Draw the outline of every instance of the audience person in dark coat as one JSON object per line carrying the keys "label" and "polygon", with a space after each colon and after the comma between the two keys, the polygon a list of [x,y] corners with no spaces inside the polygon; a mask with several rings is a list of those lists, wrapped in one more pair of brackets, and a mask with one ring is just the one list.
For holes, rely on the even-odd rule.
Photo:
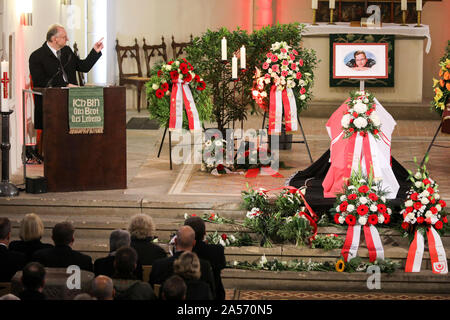
{"label": "audience person in dark coat", "polygon": [[137,263],[137,253],[132,247],[123,247],[116,251],[114,266],[116,271],[113,277],[113,281],[115,293],[115,300],[153,300],[157,298],[151,286],[147,283],[140,280],[137,280],[134,274]]}
{"label": "audience person in dark coat", "polygon": [[75,230],[73,225],[69,222],[63,222],[55,225],[52,232],[52,238],[55,244],[55,248],[44,249],[37,251],[33,256],[33,261],[41,262],[45,267],[54,268],[66,268],[72,265],[76,265],[83,270],[93,272],[92,258],[89,256],[72,249],[74,241],[74,234]]}
{"label": "audience person in dark coat", "polygon": [[[114,266],[114,261],[116,252],[119,248],[124,247],[129,247],[131,242],[130,235],[128,231],[119,229],[112,232],[110,236],[110,254],[106,257],[97,259],[94,264],[94,272],[96,276],[103,275],[110,277],[112,277],[115,271]],[[142,273],[143,275],[142,265],[138,259],[137,267],[135,271],[135,274],[138,279],[142,280]]]}
{"label": "audience person in dark coat", "polygon": [[154,261],[158,259],[167,257],[165,250],[158,245],[152,242],[154,239],[153,234],[155,230],[155,226],[151,217],[147,215],[143,214],[138,214],[132,217],[129,225],[128,230],[131,236],[131,245],[136,251],[138,255],[138,261],[143,265],[152,265]]}
{"label": "audience person in dark coat", "polygon": [[53,248],[53,245],[40,242],[44,232],[44,225],[42,221],[38,215],[32,213],[26,215],[22,220],[20,224],[20,231],[19,235],[21,240],[19,241],[12,241],[9,246],[10,250],[16,251],[24,253],[26,257],[27,263],[32,261],[32,257],[35,252],[44,249],[49,248]]}
{"label": "audience person in dark coat", "polygon": [[39,263],[35,262],[30,262],[32,263],[27,264],[23,270],[21,281],[24,289],[19,295],[20,300],[46,300],[46,296],[42,293],[45,285],[45,281],[46,271],[44,267]]}
{"label": "audience person in dark coat", "polygon": [[[152,270],[149,281],[152,286],[156,284],[163,284],[165,280],[174,274],[173,264],[176,259],[181,256],[182,253],[186,251],[191,252],[195,244],[195,231],[189,226],[182,226],[177,233],[175,241],[175,252],[172,257],[156,260],[153,264]],[[214,299],[215,284],[211,266],[208,261],[201,259],[200,260],[201,280],[205,282],[209,285]]]}
{"label": "audience person in dark coat", "polygon": [[209,261],[211,265],[213,272],[215,281],[216,289],[215,296],[216,294],[216,300],[225,300],[225,292],[221,277],[221,272],[226,266],[226,260],[223,245],[207,244],[204,240],[206,232],[205,222],[199,217],[191,217],[185,220],[185,225],[192,227],[195,232],[195,238],[196,242],[194,247],[192,251],[196,253],[199,258]]}
{"label": "audience person in dark coat", "polygon": [[206,282],[200,280],[201,273],[200,270],[200,262],[198,257],[195,253],[186,251],[181,254],[178,259],[175,260],[174,265],[174,273],[182,277],[186,283],[187,289],[186,296],[186,300],[212,300],[212,295],[211,290],[209,286]]}
{"label": "audience person in dark coat", "polygon": [[173,275],[164,282],[161,289],[161,299],[168,301],[179,301],[186,300],[186,293],[187,289],[186,285],[184,281],[181,277],[177,275]]}
{"label": "audience person in dark coat", "polygon": [[114,298],[115,293],[114,286],[113,282],[111,278],[107,276],[100,275],[95,278],[92,282],[92,291],[91,296],[92,296],[99,300],[113,300]]}
{"label": "audience person in dark coat", "polygon": [[14,276],[17,271],[22,270],[26,263],[26,259],[23,253],[13,251],[8,249],[11,233],[11,221],[7,218],[0,218],[0,282],[10,282],[12,277]]}

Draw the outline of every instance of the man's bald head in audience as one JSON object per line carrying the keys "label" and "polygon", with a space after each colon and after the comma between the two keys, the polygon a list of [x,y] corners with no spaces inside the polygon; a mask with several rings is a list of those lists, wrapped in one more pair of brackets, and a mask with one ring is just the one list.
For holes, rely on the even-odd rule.
{"label": "man's bald head in audience", "polygon": [[192,250],[195,245],[195,231],[189,226],[183,226],[181,227],[180,227],[177,233],[177,237],[175,241],[176,245],[176,250],[179,251],[192,251]]}

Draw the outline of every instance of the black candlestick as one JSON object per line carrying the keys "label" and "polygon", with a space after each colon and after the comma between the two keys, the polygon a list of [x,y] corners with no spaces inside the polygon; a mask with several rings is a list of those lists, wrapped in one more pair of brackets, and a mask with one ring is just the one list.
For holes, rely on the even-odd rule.
{"label": "black candlestick", "polygon": [[14,111],[9,111],[7,112],[1,112],[2,120],[2,141],[1,145],[2,157],[2,181],[0,184],[0,197],[13,197],[18,196],[19,192],[18,188],[9,181],[9,151],[11,147],[10,141],[9,128],[9,120],[10,116]]}

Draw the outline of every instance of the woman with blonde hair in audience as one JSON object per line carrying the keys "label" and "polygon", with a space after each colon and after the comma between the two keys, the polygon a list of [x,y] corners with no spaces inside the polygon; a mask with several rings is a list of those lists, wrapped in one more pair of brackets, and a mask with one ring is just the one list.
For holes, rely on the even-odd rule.
{"label": "woman with blonde hair in audience", "polygon": [[154,235],[155,227],[153,220],[150,216],[143,214],[137,214],[132,217],[129,225],[128,230],[131,236],[131,245],[136,251],[138,255],[138,259],[140,264],[145,265],[152,265],[155,260],[168,257],[165,250],[158,245],[153,242],[155,239]]}
{"label": "woman with blonde hair in audience", "polygon": [[27,263],[32,261],[32,257],[33,253],[39,250],[54,247],[50,244],[42,243],[41,240],[44,234],[44,225],[42,221],[39,216],[33,213],[25,215],[20,224],[20,229],[19,234],[21,241],[14,241],[10,243],[9,248],[11,250],[21,252],[25,254]]}
{"label": "woman with blonde hair in audience", "polygon": [[200,280],[201,274],[200,265],[200,261],[196,253],[186,251],[181,254],[179,258],[175,260],[173,267],[174,269],[174,274],[178,275],[183,278],[187,287],[186,296],[186,300],[212,300],[213,298],[212,292],[209,284],[205,282]]}

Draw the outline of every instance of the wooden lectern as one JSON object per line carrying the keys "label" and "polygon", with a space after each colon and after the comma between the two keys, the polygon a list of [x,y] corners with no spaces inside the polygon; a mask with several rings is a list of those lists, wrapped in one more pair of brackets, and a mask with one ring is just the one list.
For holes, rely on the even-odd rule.
{"label": "wooden lectern", "polygon": [[126,189],[127,185],[126,164],[126,87],[104,87],[104,134],[69,135],[68,102],[69,89],[51,88],[39,90],[43,93],[43,129],[44,138],[43,142],[44,156],[44,174],[47,179],[48,192],[66,192],[96,190]]}

